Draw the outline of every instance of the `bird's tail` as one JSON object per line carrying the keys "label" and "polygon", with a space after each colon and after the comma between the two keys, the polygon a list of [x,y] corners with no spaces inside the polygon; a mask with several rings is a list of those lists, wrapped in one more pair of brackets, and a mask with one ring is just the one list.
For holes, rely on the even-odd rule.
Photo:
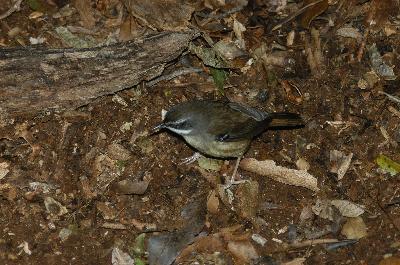
{"label": "bird's tail", "polygon": [[298,128],[303,127],[305,124],[303,120],[299,114],[282,112],[280,113],[271,113],[271,120],[269,124],[268,128],[277,129],[282,129],[289,128],[287,129]]}

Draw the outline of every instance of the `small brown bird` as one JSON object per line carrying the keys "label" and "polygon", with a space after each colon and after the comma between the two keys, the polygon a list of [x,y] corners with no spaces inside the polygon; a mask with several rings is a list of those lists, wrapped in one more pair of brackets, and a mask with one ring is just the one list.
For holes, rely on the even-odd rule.
{"label": "small brown bird", "polygon": [[[183,137],[187,143],[205,155],[218,158],[238,158],[232,178],[235,176],[239,163],[240,159],[248,149],[253,138],[268,129],[298,128],[304,125],[302,118],[297,114],[284,112],[278,113],[267,113],[240,103],[208,100],[195,100],[178,104],[171,108],[166,114],[164,119],[161,124],[157,125],[153,130],[167,129]],[[192,162],[193,159],[187,159],[187,162]]]}

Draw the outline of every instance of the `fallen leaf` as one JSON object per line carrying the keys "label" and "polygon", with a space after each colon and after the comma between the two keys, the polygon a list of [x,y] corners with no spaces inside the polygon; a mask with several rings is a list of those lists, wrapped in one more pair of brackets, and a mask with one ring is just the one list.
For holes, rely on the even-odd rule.
{"label": "fallen leaf", "polygon": [[86,0],[75,0],[74,3],[75,7],[79,13],[84,27],[90,29],[91,29],[95,26],[96,20],[94,17],[94,11],[91,6],[91,2]]}
{"label": "fallen leaf", "polygon": [[57,201],[51,197],[45,197],[44,202],[46,210],[49,214],[58,215],[56,216],[61,216],[67,213],[69,213],[68,212],[67,208]]}
{"label": "fallen leaf", "polygon": [[314,214],[324,219],[328,219],[332,221],[334,220],[334,210],[329,200],[322,200],[318,199],[314,205],[311,208]]}
{"label": "fallen leaf", "polygon": [[148,181],[134,181],[127,179],[114,183],[113,188],[116,193],[123,194],[134,194],[141,195],[145,193],[148,187],[149,183]]}
{"label": "fallen leaf", "polygon": [[364,213],[364,206],[356,204],[352,202],[345,200],[333,200],[332,199],[331,204],[337,208],[342,215],[342,216],[349,217],[357,217]]}
{"label": "fallen leaf", "polygon": [[229,242],[227,247],[230,252],[238,259],[242,262],[244,262],[240,264],[250,264],[252,260],[258,258],[258,255],[254,247],[250,242],[246,241],[233,241]]}
{"label": "fallen leaf", "polygon": [[378,75],[387,80],[394,80],[396,79],[396,75],[394,72],[393,67],[390,66],[386,64],[378,50],[376,44],[374,43],[368,48],[368,52],[372,68]]}
{"label": "fallen leaf", "polygon": [[379,262],[379,265],[400,265],[400,258],[392,256],[392,257],[385,258]]}
{"label": "fallen leaf", "polygon": [[246,181],[243,183],[239,184],[236,190],[235,197],[235,201],[237,201],[236,207],[238,212],[241,217],[246,218],[251,218],[255,216],[257,212],[258,206],[259,189],[259,185],[257,181]]}
{"label": "fallen leaf", "polygon": [[113,248],[112,253],[112,264],[115,265],[135,265],[135,263],[134,261],[129,255],[118,248]]}
{"label": "fallen leaf", "polygon": [[0,180],[5,177],[8,173],[9,171],[8,166],[9,168],[9,163],[5,162],[1,162],[0,165]]}
{"label": "fallen leaf", "polygon": [[397,162],[392,160],[388,157],[382,154],[381,154],[376,158],[376,162],[380,167],[380,168],[387,172],[392,176],[393,176],[400,172],[400,163]]}
{"label": "fallen leaf", "polygon": [[360,217],[357,217],[353,218],[348,218],[347,222],[344,224],[342,229],[341,234],[345,235],[347,239],[359,239],[364,237],[367,236],[367,228],[362,218]]}
{"label": "fallen leaf", "polygon": [[110,204],[105,202],[97,202],[96,205],[97,210],[100,212],[105,220],[111,220],[115,219],[116,215],[117,215],[117,211],[113,208],[112,208]]}
{"label": "fallen leaf", "polygon": [[238,21],[239,20],[234,19],[233,28],[235,35],[237,39],[238,46],[242,49],[245,49],[245,42],[243,38],[243,32],[247,30],[246,29],[244,25]]}
{"label": "fallen leaf", "polygon": [[187,29],[189,22],[196,5],[196,1],[174,0],[155,0],[151,1],[129,0],[122,1],[130,13],[143,24],[153,29],[177,31]]}
{"label": "fallen leaf", "polygon": [[207,211],[213,214],[219,213],[218,212],[219,204],[219,200],[217,196],[216,197],[216,192],[217,191],[213,190],[209,193],[207,201]]}
{"label": "fallen leaf", "polygon": [[350,155],[346,155],[342,152],[337,150],[331,150],[330,153],[330,157],[331,167],[330,171],[337,174],[338,176],[338,181],[342,180],[350,165],[352,157],[353,157],[353,153],[348,154]]}

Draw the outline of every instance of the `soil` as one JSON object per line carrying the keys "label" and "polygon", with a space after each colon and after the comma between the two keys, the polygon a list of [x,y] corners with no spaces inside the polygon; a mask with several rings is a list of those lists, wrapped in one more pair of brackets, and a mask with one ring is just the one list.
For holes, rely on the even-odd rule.
{"label": "soil", "polygon": [[[161,121],[161,112],[180,102],[196,98],[222,98],[206,69],[201,73],[194,73],[148,87],[143,84],[99,99],[76,110],[44,112],[33,117],[17,117],[14,122],[0,129],[0,162],[7,162],[10,171],[0,182],[0,259],[2,264],[110,264],[113,247],[117,246],[129,253],[138,235],[144,233],[148,236],[181,229],[185,221],[182,217],[182,211],[188,203],[205,202],[210,192],[232,172],[235,160],[227,160],[219,171],[204,172],[196,163],[186,165],[179,163],[194,152],[180,137],[164,131],[151,136],[150,130]],[[382,80],[372,87],[360,89],[358,83],[363,74],[371,69],[369,57],[365,55],[360,63],[348,59],[358,52],[359,45],[335,36],[321,35],[324,60],[323,69],[317,77],[311,74],[302,47],[292,49],[296,60],[294,74],[283,68],[268,70],[258,63],[245,73],[235,70],[231,72],[224,89],[226,97],[266,111],[288,111],[300,113],[306,122],[304,129],[267,131],[255,139],[245,157],[261,160],[272,159],[280,166],[296,168],[296,161],[301,157],[311,165],[308,172],[317,178],[320,191],[316,193],[305,188],[288,185],[239,169],[240,178],[258,182],[259,192],[254,203],[255,216],[245,217],[238,209],[238,199],[234,200],[233,208],[221,202],[216,214],[208,212],[202,231],[211,234],[239,224],[241,233],[258,234],[268,240],[264,246],[252,242],[259,256],[271,257],[257,264],[276,264],[272,261],[285,262],[300,257],[306,257],[305,264],[377,264],[387,256],[399,256],[400,207],[392,201],[399,197],[399,177],[382,172],[374,160],[382,153],[395,161],[400,161],[400,118],[388,110],[389,105],[399,110],[399,106],[380,91],[399,96],[399,80]],[[362,218],[367,228],[367,235],[355,243],[328,251],[323,244],[298,248],[286,248],[282,242],[289,242],[287,232],[278,232],[291,225],[299,226],[301,210],[314,204],[319,199],[344,199],[366,207]],[[351,165],[341,181],[331,171],[330,150],[340,150],[346,154],[353,153]],[[121,194],[115,184],[124,179],[149,182],[143,195]],[[367,43],[376,43],[381,55],[388,49],[396,49],[400,40],[398,34],[393,37],[371,36]],[[29,31],[29,8],[25,7],[21,11],[12,15],[2,24],[17,25]],[[289,80],[299,89],[302,96],[301,103],[292,102],[278,81]],[[186,54],[168,69],[173,69],[188,62],[201,67],[201,62],[194,55]],[[342,218],[338,222],[339,228],[326,234],[324,238],[346,239],[340,229],[346,220]],[[329,221],[314,215],[311,226],[317,230],[333,224]],[[259,28],[249,28],[245,34],[250,47],[258,45],[251,37],[259,34]],[[4,45],[13,47],[13,41],[5,34],[0,34]],[[397,52],[392,61],[396,74],[400,68]],[[34,182],[46,184],[49,190],[31,188]],[[46,208],[45,202],[50,197],[59,203]],[[285,41],[284,38],[266,36],[264,41]],[[227,253],[226,262],[242,263]],[[50,38],[46,45],[58,46],[59,42]],[[20,245],[27,241],[30,255]],[[71,233],[63,240],[60,236],[60,231]],[[383,127],[391,139],[386,140],[382,132]],[[238,187],[233,187],[233,191],[238,197]]]}

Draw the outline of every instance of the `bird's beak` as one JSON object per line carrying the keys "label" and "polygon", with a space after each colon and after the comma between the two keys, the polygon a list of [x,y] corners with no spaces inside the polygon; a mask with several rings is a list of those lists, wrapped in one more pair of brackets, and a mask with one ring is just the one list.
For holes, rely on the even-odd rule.
{"label": "bird's beak", "polygon": [[153,135],[160,131],[161,129],[165,128],[165,124],[163,123],[161,123],[159,124],[153,128],[151,129],[150,134],[151,135]]}

